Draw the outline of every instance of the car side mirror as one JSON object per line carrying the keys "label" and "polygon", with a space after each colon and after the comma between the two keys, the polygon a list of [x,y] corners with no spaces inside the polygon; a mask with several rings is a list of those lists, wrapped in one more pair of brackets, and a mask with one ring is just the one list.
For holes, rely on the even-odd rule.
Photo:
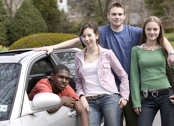
{"label": "car side mirror", "polygon": [[61,101],[60,97],[57,95],[53,93],[43,92],[44,93],[39,93],[35,95],[33,99],[30,103],[32,111],[33,110],[38,109],[42,109],[47,110],[51,108],[53,108],[59,105]]}

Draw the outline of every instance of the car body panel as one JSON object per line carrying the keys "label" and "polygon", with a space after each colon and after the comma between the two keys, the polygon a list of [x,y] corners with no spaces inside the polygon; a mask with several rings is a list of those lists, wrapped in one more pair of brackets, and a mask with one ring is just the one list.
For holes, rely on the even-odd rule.
{"label": "car body panel", "polygon": [[[69,125],[74,126],[78,126],[80,125],[79,120],[79,118],[75,111],[70,108],[63,106],[56,112],[52,114],[50,114],[45,110],[47,110],[51,107],[32,109],[31,103],[33,102],[28,99],[28,96],[26,89],[27,90],[29,82],[30,79],[34,76],[39,76],[46,73],[37,73],[37,70],[35,70],[35,64],[38,71],[39,69],[39,65],[37,66],[38,62],[42,65],[48,65],[46,69],[46,70],[50,68],[51,68],[57,64],[61,63],[63,62],[59,60],[63,57],[63,59],[67,59],[63,55],[64,52],[73,52],[73,56],[71,60],[75,60],[73,59],[74,57],[76,52],[80,50],[81,49],[74,49],[56,50],[52,53],[50,55],[46,54],[46,51],[42,51],[36,52],[31,49],[19,51],[21,50],[11,51],[7,53],[4,52],[0,53],[0,65],[3,67],[3,65],[1,64],[12,66],[20,67],[15,71],[13,71],[15,68],[11,71],[9,69],[10,76],[12,76],[16,75],[15,78],[15,86],[11,88],[15,88],[17,90],[13,93],[12,108],[10,112],[9,111],[10,116],[8,120],[1,120],[1,112],[3,115],[3,113],[0,109],[0,126],[34,126],[38,125],[47,126],[67,126]],[[1,100],[3,100],[0,96],[0,108],[4,105],[8,107],[8,105],[6,104],[1,104]],[[60,52],[63,54],[60,54],[61,58],[59,58],[57,57]],[[2,79],[0,77],[0,84],[2,83]],[[41,70],[44,67],[40,66]],[[71,67],[75,67],[72,64]],[[1,71],[3,68],[0,68]],[[34,70],[34,74],[32,73]],[[1,94],[2,90],[0,90]],[[7,91],[7,95],[9,95]],[[12,83],[11,81],[8,82]],[[74,61],[73,62],[70,63],[74,63]]]}

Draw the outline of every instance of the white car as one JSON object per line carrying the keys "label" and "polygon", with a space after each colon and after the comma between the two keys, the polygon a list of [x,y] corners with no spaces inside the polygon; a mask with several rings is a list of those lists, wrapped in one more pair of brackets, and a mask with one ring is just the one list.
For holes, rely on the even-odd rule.
{"label": "white car", "polygon": [[52,93],[42,93],[35,95],[33,101],[28,100],[28,95],[36,83],[42,78],[49,77],[49,71],[56,65],[62,63],[69,67],[71,74],[71,80],[72,84],[70,84],[74,89],[74,82],[73,84],[74,74],[74,61],[75,53],[81,49],[73,48],[71,49],[56,50],[48,56],[45,51],[36,52],[31,49],[16,50],[12,51],[4,52],[0,52],[0,126],[79,126],[79,121],[80,121],[79,117],[76,112],[76,111],[70,108],[63,106],[56,112],[52,114],[48,114],[47,110],[53,107],[58,105],[60,102],[60,97]]}

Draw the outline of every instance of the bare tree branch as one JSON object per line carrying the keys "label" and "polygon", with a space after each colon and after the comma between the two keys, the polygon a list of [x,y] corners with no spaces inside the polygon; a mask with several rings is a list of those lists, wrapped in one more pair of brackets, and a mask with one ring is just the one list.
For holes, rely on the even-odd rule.
{"label": "bare tree branch", "polygon": [[4,0],[4,2],[7,8],[10,21],[12,21],[13,18],[17,10],[17,8],[18,10],[21,4],[22,4],[23,0]]}

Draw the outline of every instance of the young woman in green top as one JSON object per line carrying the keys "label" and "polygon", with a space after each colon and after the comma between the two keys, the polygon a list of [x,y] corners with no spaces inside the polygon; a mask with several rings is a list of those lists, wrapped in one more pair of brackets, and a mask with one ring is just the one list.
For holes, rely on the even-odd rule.
{"label": "young woman in green top", "polygon": [[161,21],[156,17],[154,16],[150,16],[145,22],[143,28],[142,35],[141,44],[138,46],[133,47],[131,53],[131,72],[130,77],[131,91],[131,95],[133,103],[133,107],[136,114],[139,115],[138,120],[138,126],[152,126],[154,118],[158,110],[160,110],[162,126],[173,126],[174,124],[174,106],[170,100],[169,96],[173,95],[173,90],[170,85],[170,84],[166,75],[166,59],[167,55],[165,50],[164,47],[164,35]]}

